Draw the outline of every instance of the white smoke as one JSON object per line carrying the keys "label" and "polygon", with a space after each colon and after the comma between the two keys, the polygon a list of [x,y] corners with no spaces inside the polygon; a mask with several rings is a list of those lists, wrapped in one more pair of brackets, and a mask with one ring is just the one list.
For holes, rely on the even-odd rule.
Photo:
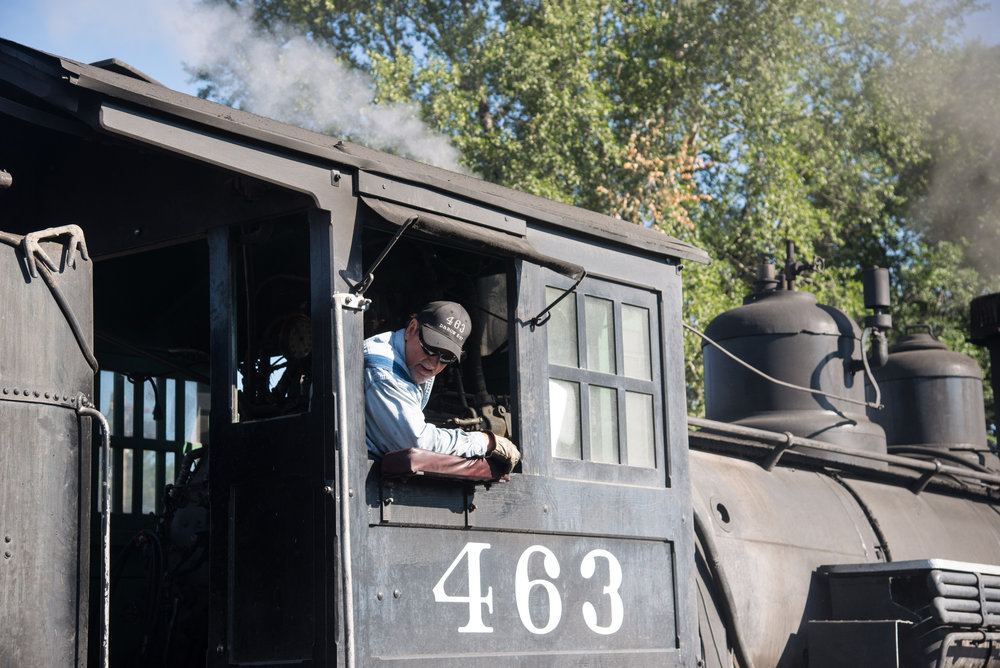
{"label": "white smoke", "polygon": [[[224,3],[203,4],[192,0],[90,0],[84,3],[66,0],[42,0],[48,28],[57,35],[87,29],[97,34],[126,34],[134,43],[164,44],[189,71],[210,73],[214,81],[218,97],[242,109],[297,126],[400,154],[420,161],[458,171],[459,153],[446,137],[431,132],[420,119],[415,105],[375,105],[373,84],[367,76],[347,66],[332,49],[278,28],[276,36],[256,33],[246,8],[234,9]],[[142,71],[145,63],[135,61],[145,50],[138,45],[129,58],[113,53],[102,57],[118,57]],[[72,53],[59,53],[70,58],[78,58]]]}
{"label": "white smoke", "polygon": [[219,86],[218,92],[247,111],[315,131],[348,138],[379,148],[389,149],[421,161],[451,169],[458,168],[458,152],[445,137],[431,133],[420,120],[416,106],[399,104],[385,106],[373,104],[374,88],[368,77],[344,64],[332,49],[281,29],[274,31],[279,35],[262,35],[254,31],[247,8],[236,10],[224,4],[209,6],[187,4],[185,9],[171,17],[185,63],[190,70],[209,73]]}

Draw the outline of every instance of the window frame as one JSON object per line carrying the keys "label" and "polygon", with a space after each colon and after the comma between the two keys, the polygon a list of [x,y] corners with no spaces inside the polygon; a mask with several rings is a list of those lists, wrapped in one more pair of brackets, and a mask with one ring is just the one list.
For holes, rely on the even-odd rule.
{"label": "window frame", "polygon": [[[608,481],[663,485],[667,478],[667,452],[665,420],[666,389],[663,383],[663,366],[662,297],[658,291],[595,277],[588,277],[563,301],[574,300],[576,306],[577,368],[550,362],[548,332],[545,341],[545,365],[547,381],[561,380],[578,384],[579,390],[579,406],[582,458],[578,460],[555,456],[551,434],[551,402],[549,381],[544,383],[546,438],[548,456],[554,473],[570,477],[600,478]],[[610,300],[613,304],[614,329],[615,373],[586,369],[587,360],[586,297]],[[618,463],[606,463],[593,460],[591,430],[589,419],[590,386],[612,388],[616,393]],[[624,376],[624,351],[622,309],[623,304],[644,308],[648,311],[650,366],[649,380]],[[635,392],[652,396],[653,467],[628,465],[627,403],[626,392]],[[568,290],[574,283],[550,271],[543,273],[542,294],[548,299],[546,288]]]}
{"label": "window frame", "polygon": [[[204,404],[198,400],[210,394],[209,385],[176,374],[151,377],[140,375],[134,379],[128,372],[103,369],[95,375],[95,394],[99,409],[109,419],[112,466],[112,512],[139,518],[162,512],[166,485],[173,482],[180,471],[184,455],[193,450],[208,446],[208,410],[200,411]],[[152,417],[151,409],[156,398],[148,382],[151,378],[156,383],[164,416],[158,420]],[[101,453],[98,449],[94,455],[92,482],[96,489],[100,483]],[[100,514],[100,497],[94,495],[94,513]],[[200,441],[187,440],[193,429],[199,432]],[[194,407],[194,416],[189,415],[188,409]],[[173,431],[172,437],[168,437],[168,431]]]}

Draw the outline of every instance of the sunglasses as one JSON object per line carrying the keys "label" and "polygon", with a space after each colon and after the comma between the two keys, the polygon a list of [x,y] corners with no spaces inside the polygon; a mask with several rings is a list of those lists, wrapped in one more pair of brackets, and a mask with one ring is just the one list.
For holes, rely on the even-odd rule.
{"label": "sunglasses", "polygon": [[418,326],[417,331],[417,336],[418,342],[421,348],[426,355],[434,357],[434,356],[438,357],[439,361],[445,364],[450,364],[457,361],[458,357],[449,351],[428,347],[424,342],[420,328]]}

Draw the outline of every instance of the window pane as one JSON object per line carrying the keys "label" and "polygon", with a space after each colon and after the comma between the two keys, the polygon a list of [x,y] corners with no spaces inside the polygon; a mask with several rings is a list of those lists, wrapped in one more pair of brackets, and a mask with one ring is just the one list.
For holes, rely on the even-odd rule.
{"label": "window pane", "polygon": [[175,482],[176,475],[175,466],[175,453],[171,452],[167,452],[165,458],[165,481],[169,484]]}
{"label": "window pane", "polygon": [[134,428],[134,384],[129,381],[124,384],[124,391],[122,399],[123,419],[123,435],[127,437],[133,436]]}
{"label": "window pane", "polygon": [[206,386],[201,386],[193,381],[185,381],[184,416],[184,432],[183,439],[190,443],[207,443],[208,419],[207,420],[210,398]]}
{"label": "window pane", "polygon": [[478,303],[482,316],[482,332],[480,342],[471,342],[472,345],[479,345],[481,355],[485,357],[491,355],[503,346],[508,340],[508,322],[505,316],[508,312],[506,274],[501,273],[482,277],[476,280],[476,288]]}
{"label": "window pane", "polygon": [[585,300],[585,313],[587,344],[587,368],[592,370],[609,373],[616,373],[614,326],[613,314],[614,306],[610,300],[587,296]]}
{"label": "window pane", "polygon": [[587,368],[606,373],[615,373],[615,322],[614,318],[615,308],[614,302],[596,297],[587,297],[585,302],[586,306],[587,336]]}
{"label": "window pane", "polygon": [[144,451],[142,458],[142,494],[141,505],[143,514],[155,512],[156,482],[156,452],[152,451]]}
{"label": "window pane", "polygon": [[647,394],[632,392],[626,392],[626,415],[627,461],[628,465],[655,468],[653,413],[653,397]]}
{"label": "window pane", "polygon": [[646,308],[622,304],[622,315],[624,370],[624,375],[628,377],[651,380],[651,365],[649,319],[649,312]]}
{"label": "window pane", "polygon": [[112,435],[117,435],[113,433],[115,422],[115,418],[114,411],[117,403],[113,400],[114,380],[114,372],[101,370],[99,378],[100,390],[100,395],[98,401],[98,408],[108,421],[110,430],[112,430]]}
{"label": "window pane", "polygon": [[571,459],[582,459],[582,441],[581,437],[579,384],[560,380],[550,379],[549,388],[552,448],[554,456]]}
{"label": "window pane", "polygon": [[132,513],[132,496],[133,480],[135,473],[133,453],[133,449],[125,449],[123,453],[122,498],[122,512],[127,513]]}
{"label": "window pane", "polygon": [[590,386],[589,401],[591,452],[591,459],[597,462],[619,464],[617,397],[617,393],[614,388]]}
{"label": "window pane", "polygon": [[176,417],[176,380],[172,379],[167,379],[161,392],[161,401],[165,408],[163,420],[165,420],[165,437],[168,441],[176,439],[175,433]]}
{"label": "window pane", "polygon": [[[573,367],[579,367],[576,302],[575,295],[569,295],[550,311],[552,317],[546,325],[548,347],[549,363]],[[565,290],[550,287],[546,287],[546,307],[564,294]]]}
{"label": "window pane", "polygon": [[142,382],[143,386],[143,413],[142,417],[143,427],[143,437],[149,439],[156,439],[157,424],[153,416],[153,412],[157,405],[157,392],[163,389],[159,388],[154,392],[153,382],[146,380]]}

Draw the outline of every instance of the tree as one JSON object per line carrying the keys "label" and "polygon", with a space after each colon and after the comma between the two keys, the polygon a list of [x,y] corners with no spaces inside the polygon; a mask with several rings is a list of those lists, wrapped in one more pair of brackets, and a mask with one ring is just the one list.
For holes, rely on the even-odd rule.
{"label": "tree", "polygon": [[[331,45],[351,67],[371,75],[377,104],[416,103],[423,122],[452,139],[465,166],[488,180],[611,214],[673,235],[710,250],[715,262],[687,273],[685,319],[700,327],[725,308],[736,306],[753,281],[758,262],[783,255],[784,240],[793,240],[802,257],[825,257],[827,270],[809,279],[818,298],[861,318],[860,269],[875,264],[891,268],[899,321],[932,320],[947,343],[981,357],[964,342],[969,298],[996,286],[998,221],[995,123],[983,123],[976,111],[993,109],[1000,94],[998,51],[961,45],[953,39],[963,17],[976,7],[971,0],[795,0],[777,3],[754,0],[536,0],[515,3],[478,0],[231,0],[252,8],[259,29],[279,35],[288,25],[317,43]],[[689,399],[692,410],[700,411],[698,340],[688,340]],[[960,210],[961,234],[942,232],[941,222]],[[954,166],[972,168],[973,179],[946,176]],[[991,131],[985,140],[970,129]]]}

